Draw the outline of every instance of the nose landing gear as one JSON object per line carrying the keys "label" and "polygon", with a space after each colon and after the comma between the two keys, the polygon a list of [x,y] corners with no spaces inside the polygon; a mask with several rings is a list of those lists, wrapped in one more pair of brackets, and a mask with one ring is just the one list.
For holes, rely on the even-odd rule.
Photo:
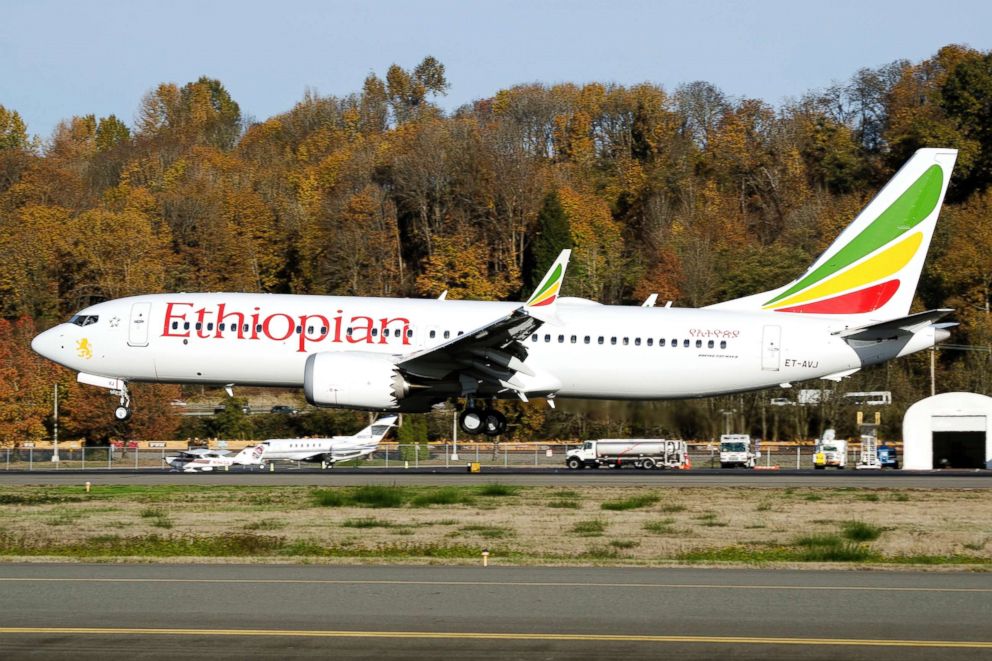
{"label": "nose landing gear", "polygon": [[118,395],[120,404],[114,411],[114,415],[115,419],[122,422],[130,419],[133,413],[132,402],[129,391],[125,382],[119,381],[120,388],[115,390],[111,390],[111,394]]}

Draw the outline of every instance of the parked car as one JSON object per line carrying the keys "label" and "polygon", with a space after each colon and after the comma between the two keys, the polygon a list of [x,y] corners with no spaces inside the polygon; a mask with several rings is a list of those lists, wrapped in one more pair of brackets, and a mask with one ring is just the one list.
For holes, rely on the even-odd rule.
{"label": "parked car", "polygon": [[285,405],[276,405],[271,408],[270,413],[275,414],[281,414],[294,415],[300,413],[300,410],[291,406]]}

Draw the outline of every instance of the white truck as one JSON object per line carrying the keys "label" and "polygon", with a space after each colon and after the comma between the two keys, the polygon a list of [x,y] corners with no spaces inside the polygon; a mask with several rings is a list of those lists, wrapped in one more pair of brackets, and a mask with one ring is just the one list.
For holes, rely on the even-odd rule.
{"label": "white truck", "polygon": [[688,459],[687,443],[680,440],[650,439],[601,439],[585,441],[581,447],[566,452],[566,464],[569,469],[598,468],[602,466],[617,468],[628,466],[644,469],[680,468],[687,467]]}
{"label": "white truck", "polygon": [[720,436],[720,468],[733,468],[737,467],[748,468],[755,468],[757,453],[752,443],[750,436],[746,434],[726,434]]}
{"label": "white truck", "polygon": [[813,465],[814,469],[822,470],[829,466],[839,469],[844,469],[846,466],[847,454],[847,444],[845,440],[839,440],[835,438],[835,431],[832,429],[827,429],[824,433],[823,437],[814,446]]}

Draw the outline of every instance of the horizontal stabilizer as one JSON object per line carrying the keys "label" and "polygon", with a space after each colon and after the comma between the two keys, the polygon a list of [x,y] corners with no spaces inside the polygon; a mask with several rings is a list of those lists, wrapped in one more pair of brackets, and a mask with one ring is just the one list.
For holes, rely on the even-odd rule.
{"label": "horizontal stabilizer", "polygon": [[833,333],[847,339],[869,339],[886,333],[905,334],[913,334],[953,313],[954,309],[935,309],[868,325],[841,330]]}

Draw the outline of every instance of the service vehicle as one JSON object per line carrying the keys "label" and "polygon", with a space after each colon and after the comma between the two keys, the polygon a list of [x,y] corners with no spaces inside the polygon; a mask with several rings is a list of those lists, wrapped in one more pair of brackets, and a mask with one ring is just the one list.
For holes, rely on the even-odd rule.
{"label": "service vehicle", "polygon": [[598,468],[602,466],[617,468],[628,466],[644,469],[682,468],[688,466],[688,454],[686,441],[659,439],[601,439],[585,441],[581,447],[566,451],[566,464],[569,469]]}
{"label": "service vehicle", "polygon": [[726,434],[721,436],[720,443],[720,468],[733,468],[737,467],[748,468],[754,468],[758,454],[753,446],[750,436],[745,434]]}
{"label": "service vehicle", "polygon": [[878,445],[877,451],[878,461],[882,468],[892,468],[896,469],[899,467],[897,450],[894,446],[887,444]]}
{"label": "service vehicle", "polygon": [[847,461],[847,441],[835,439],[835,431],[832,429],[828,429],[814,447],[814,458],[813,463],[814,469],[824,469],[829,466],[839,469],[845,469]]}

